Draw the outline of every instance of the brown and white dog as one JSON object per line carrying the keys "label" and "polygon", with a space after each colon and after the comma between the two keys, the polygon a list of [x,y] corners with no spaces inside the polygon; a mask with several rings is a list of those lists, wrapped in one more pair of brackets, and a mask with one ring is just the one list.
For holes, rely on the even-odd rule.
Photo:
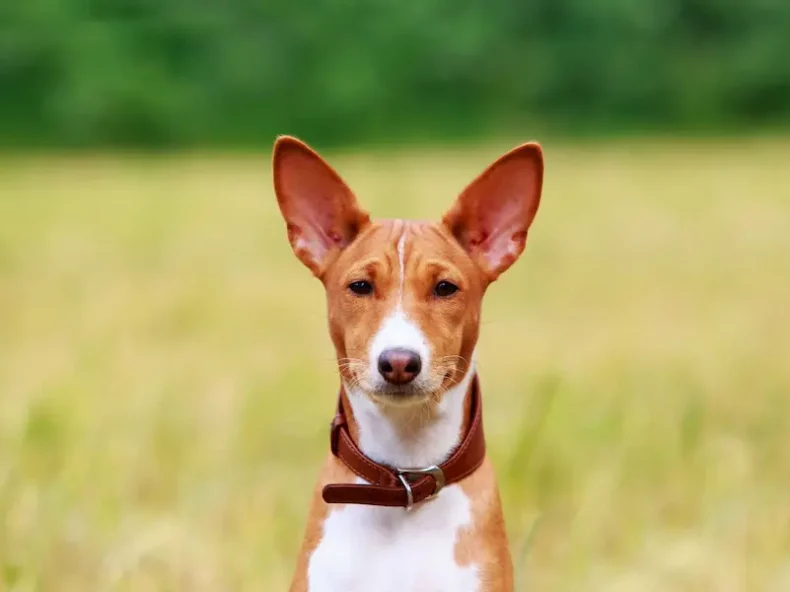
{"label": "brown and white dog", "polygon": [[273,169],[275,191],[295,255],[322,281],[327,295],[329,327],[340,370],[341,385],[338,420],[334,422],[332,447],[319,477],[291,592],[496,592],[513,590],[512,568],[495,474],[484,450],[474,363],[483,296],[488,286],[520,256],[539,204],[543,174],[542,151],[537,143],[522,144],[496,160],[464,190],[440,223],[370,219],[342,179],[316,152],[294,137],[279,137],[274,146]]}

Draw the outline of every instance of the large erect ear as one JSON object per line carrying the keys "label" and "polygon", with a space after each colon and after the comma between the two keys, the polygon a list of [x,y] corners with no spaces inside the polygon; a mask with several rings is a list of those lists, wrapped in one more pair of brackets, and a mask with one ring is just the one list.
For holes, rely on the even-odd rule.
{"label": "large erect ear", "polygon": [[527,143],[513,149],[494,162],[464,190],[443,219],[443,223],[453,234],[463,247],[484,271],[489,281],[493,281],[503,272],[512,265],[524,249],[528,230],[539,206],[543,176],[543,158],[540,146],[535,143]]}
{"label": "large erect ear", "polygon": [[330,263],[344,247],[348,245],[369,221],[369,215],[359,208],[355,196],[336,172],[311,148],[296,138],[281,135],[275,142],[273,154],[273,169],[274,187],[280,209],[287,225],[288,237],[295,254],[317,277],[321,277]]}

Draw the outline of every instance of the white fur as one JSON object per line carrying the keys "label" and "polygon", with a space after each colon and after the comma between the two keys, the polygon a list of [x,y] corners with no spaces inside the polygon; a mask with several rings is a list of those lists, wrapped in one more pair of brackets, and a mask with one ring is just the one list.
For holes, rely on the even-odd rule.
{"label": "white fur", "polygon": [[399,261],[400,274],[399,291],[399,307],[402,303],[405,279],[405,253],[406,231],[401,236],[398,242],[397,249]]}
{"label": "white fur", "polygon": [[408,512],[404,509],[351,505],[332,511],[325,521],[323,538],[311,557],[308,569],[308,592],[476,592],[478,588],[478,576],[476,566],[459,567],[454,558],[455,544],[459,531],[471,523],[470,501],[458,485],[451,485],[444,489],[438,497]]}
{"label": "white fur", "polygon": [[[455,547],[462,529],[471,525],[470,500],[459,485],[446,486],[433,500],[419,504],[412,509],[353,505],[331,509],[323,525],[323,537],[310,558],[308,569],[308,592],[476,592],[478,588],[477,566],[459,566],[455,559]],[[378,462],[399,468],[422,468],[443,463],[459,442],[464,416],[464,399],[474,372],[474,357],[465,377],[460,383],[447,391],[431,416],[423,416],[416,407],[411,418],[409,409],[383,410],[360,388],[345,387],[359,430],[359,446],[368,457]],[[409,348],[421,355],[424,370],[430,368],[430,346],[424,334],[407,316],[402,307],[405,275],[404,250],[406,233],[398,241],[400,272],[399,294],[392,314],[384,321],[371,342],[369,373],[365,386],[374,389],[384,381],[376,370],[378,357],[386,348]],[[429,372],[423,372],[414,380],[417,387]]]}
{"label": "white fur", "polygon": [[[414,409],[414,418],[411,425],[403,426],[400,422],[395,424],[367,394],[357,389],[347,389],[354,417],[359,428],[359,446],[366,455],[377,462],[401,468],[421,468],[441,464],[448,456],[460,439],[464,413],[464,398],[475,370],[473,357],[472,364],[464,377],[459,383],[444,394],[433,416],[429,418],[423,418],[418,410]],[[404,437],[405,430],[409,437]]]}
{"label": "white fur", "polygon": [[[396,348],[412,350],[419,355],[424,369],[430,368],[431,358],[429,343],[421,329],[407,317],[403,309],[403,300],[405,277],[405,263],[404,259],[406,236],[405,231],[398,242],[397,248],[400,271],[398,296],[394,309],[389,316],[385,318],[374,337],[369,348],[368,373],[366,383],[372,390],[377,390],[385,386],[385,382],[378,372],[378,359],[384,350]],[[427,381],[427,373],[423,372],[414,379],[413,387],[426,389],[430,387]]]}
{"label": "white fur", "polygon": [[[331,510],[323,526],[323,537],[311,557],[308,568],[308,592],[475,592],[479,589],[476,565],[459,566],[455,559],[455,547],[462,529],[471,525],[470,500],[459,485],[449,485],[435,498],[411,509],[353,505]],[[360,432],[360,448],[369,457],[392,466],[413,468],[440,464],[458,443],[463,420],[464,397],[474,372],[473,366],[463,380],[444,395],[435,415],[406,439],[400,438],[398,429],[364,392],[351,390],[349,397]]]}
{"label": "white fur", "polygon": [[[423,370],[430,368],[431,358],[430,349],[426,337],[419,327],[408,318],[401,307],[397,306],[394,312],[386,318],[372,340],[369,350],[368,373],[367,382],[373,390],[378,390],[386,386],[384,379],[378,372],[378,359],[385,349],[398,348],[412,350],[420,356]],[[416,376],[412,384],[418,389],[427,387],[427,372],[423,371]]]}

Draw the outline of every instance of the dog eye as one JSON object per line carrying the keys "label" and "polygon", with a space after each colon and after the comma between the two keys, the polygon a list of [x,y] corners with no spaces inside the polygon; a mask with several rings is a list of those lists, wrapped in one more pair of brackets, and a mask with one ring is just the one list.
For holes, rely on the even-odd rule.
{"label": "dog eye", "polygon": [[349,284],[348,288],[353,292],[358,295],[364,296],[372,294],[373,288],[372,283],[362,280],[364,281],[356,281]]}
{"label": "dog eye", "polygon": [[459,290],[458,286],[448,281],[443,280],[443,281],[438,282],[434,289],[435,296],[443,298],[451,296]]}

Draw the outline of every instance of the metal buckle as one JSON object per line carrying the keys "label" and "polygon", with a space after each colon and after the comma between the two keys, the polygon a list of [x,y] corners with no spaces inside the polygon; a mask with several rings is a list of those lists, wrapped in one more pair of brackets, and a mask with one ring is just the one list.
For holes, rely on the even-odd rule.
{"label": "metal buckle", "polygon": [[407,501],[406,510],[409,511],[413,506],[413,492],[407,477],[410,476],[416,476],[429,475],[433,477],[435,482],[435,488],[431,495],[423,501],[427,501],[435,497],[445,485],[446,481],[442,469],[435,465],[426,468],[418,469],[410,469],[396,468],[397,475],[407,494]]}

